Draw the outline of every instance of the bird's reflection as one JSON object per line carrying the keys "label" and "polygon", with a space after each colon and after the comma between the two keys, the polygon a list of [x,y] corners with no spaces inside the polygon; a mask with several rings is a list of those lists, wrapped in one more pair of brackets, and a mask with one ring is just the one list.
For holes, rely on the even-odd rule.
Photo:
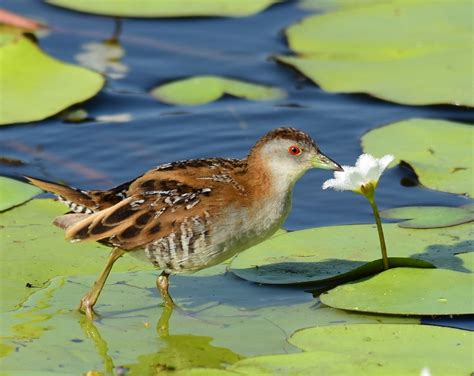
{"label": "bird's reflection", "polygon": [[114,363],[112,357],[108,353],[108,347],[107,343],[103,338],[100,333],[97,327],[92,320],[83,315],[79,323],[86,337],[91,340],[94,344],[97,352],[103,362],[104,366],[104,370],[105,374],[111,374],[115,368]]}
{"label": "bird's reflection", "polygon": [[162,313],[159,320],[158,320],[156,329],[158,334],[161,338],[165,338],[169,336],[169,322],[173,312],[174,311],[174,307],[169,305],[164,305]]}
{"label": "bird's reflection", "polygon": [[117,364],[109,353],[109,347],[105,339],[101,334],[98,325],[84,317],[80,320],[80,325],[86,337],[92,341],[97,352],[103,363],[103,374],[118,374],[123,375],[128,374],[132,375],[153,374],[165,371],[197,367],[203,367],[220,368],[227,364],[231,364],[241,359],[242,357],[228,349],[211,345],[212,337],[187,334],[170,335],[170,321],[173,314],[181,309],[175,309],[171,306],[163,306],[162,313],[156,324],[157,342],[157,351],[137,356],[136,363],[128,364]]}

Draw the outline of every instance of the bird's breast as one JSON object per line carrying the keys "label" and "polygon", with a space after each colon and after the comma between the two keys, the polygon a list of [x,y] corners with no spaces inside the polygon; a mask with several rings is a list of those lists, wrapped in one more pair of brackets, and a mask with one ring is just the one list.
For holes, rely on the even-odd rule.
{"label": "bird's breast", "polygon": [[289,194],[281,200],[264,199],[251,205],[230,205],[217,214],[206,213],[202,216],[184,219],[176,230],[167,236],[157,240],[147,246],[145,252],[148,258],[158,267],[168,272],[177,273],[193,272],[219,263],[250,247],[255,245],[268,238],[281,227],[287,216],[291,206],[291,195]]}

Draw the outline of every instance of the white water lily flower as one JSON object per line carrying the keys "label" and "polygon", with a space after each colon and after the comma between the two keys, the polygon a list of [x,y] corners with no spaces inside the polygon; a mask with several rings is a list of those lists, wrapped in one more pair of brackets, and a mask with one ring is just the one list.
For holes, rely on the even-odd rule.
{"label": "white water lily flower", "polygon": [[376,158],[368,154],[362,154],[358,159],[355,166],[343,166],[343,171],[334,171],[334,179],[330,179],[324,182],[322,189],[332,188],[338,191],[351,190],[361,194],[363,188],[371,185],[374,190],[383,172],[394,159],[394,156],[390,155],[386,155],[379,159]]}
{"label": "white water lily flower", "polygon": [[383,265],[385,270],[389,268],[389,263],[382,225],[378,209],[375,200],[375,189],[380,178],[383,172],[394,159],[393,155],[386,155],[379,159],[367,154],[362,154],[357,160],[355,166],[342,166],[344,171],[335,171],[334,175],[334,179],[330,179],[324,182],[322,189],[332,188],[339,191],[350,190],[365,196],[369,202],[372,208],[379,236]]}

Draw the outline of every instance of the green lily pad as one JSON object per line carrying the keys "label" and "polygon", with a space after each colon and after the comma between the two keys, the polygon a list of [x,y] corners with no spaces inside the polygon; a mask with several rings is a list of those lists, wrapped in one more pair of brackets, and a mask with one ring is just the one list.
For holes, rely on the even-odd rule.
{"label": "green lily pad", "polygon": [[58,6],[78,11],[109,16],[138,17],[185,17],[208,16],[219,16],[240,17],[253,15],[262,11],[279,0],[220,0],[217,2],[214,0],[162,0],[158,1],[136,0],[116,0],[112,2],[104,1],[76,0],[46,0],[47,3]]}
{"label": "green lily pad", "polygon": [[394,2],[394,0],[333,0],[329,1],[313,0],[299,0],[299,7],[303,9],[312,10],[321,10],[325,11],[332,10],[336,10],[341,8],[356,7],[371,5],[377,4]]}
{"label": "green lily pad", "polygon": [[[57,216],[65,213],[67,209],[65,205],[51,200],[36,199],[18,207],[0,214],[0,272],[2,276],[2,283],[0,289],[0,311],[12,309],[25,300],[36,288],[45,286],[51,278],[61,275],[99,273],[106,262],[110,249],[97,243],[82,243],[72,244],[64,239],[63,230],[52,225],[52,220]],[[153,269],[153,265],[126,256],[116,263],[114,270],[118,271],[141,270]],[[27,282],[33,288],[26,288]]]}
{"label": "green lily pad", "polygon": [[[231,271],[241,278],[260,283],[273,284],[310,284],[360,276],[365,272],[378,271],[377,264],[367,265],[370,261],[380,259],[380,249],[377,231],[374,225],[348,225],[324,227],[292,232],[268,240],[238,255],[231,263]],[[472,251],[472,226],[467,224],[439,229],[427,229],[423,231],[401,228],[396,224],[383,224],[389,257],[408,257],[429,262],[437,267],[463,271],[462,261],[454,255]]]}
{"label": "green lily pad", "polygon": [[225,94],[227,94],[245,99],[258,101],[265,100],[275,100],[283,98],[287,95],[283,90],[275,88],[217,76],[196,76],[165,84],[152,89],[151,95],[163,102],[171,104],[194,105],[199,105],[209,103],[219,99]]}
{"label": "green lily pad", "polygon": [[13,41],[9,40],[5,43],[0,45],[0,64],[2,71],[0,78],[0,92],[8,94],[2,96],[2,104],[0,108],[0,125],[16,123],[37,121],[53,115],[76,103],[83,102],[98,93],[104,84],[104,78],[99,74],[77,66],[64,63],[51,57],[43,52],[37,45],[26,38],[22,37]]}
{"label": "green lily pad", "polygon": [[0,47],[9,43],[15,42],[22,38],[23,37],[23,33],[25,30],[20,28],[7,25],[6,24],[0,23]]}
{"label": "green lily pad", "polygon": [[472,154],[472,141],[474,137],[474,126],[443,120],[421,119],[412,119],[395,123],[372,130],[362,137],[362,146],[364,151],[379,157],[386,154],[393,154],[396,159],[392,164],[392,166],[402,160],[410,165],[418,176],[420,183],[428,188],[452,193],[474,195],[474,184],[472,184],[472,177],[474,173],[474,160]]}
{"label": "green lily pad", "polygon": [[[368,360],[379,360],[384,364],[395,365],[404,371],[397,374],[411,374],[410,370],[415,370],[417,376],[422,368],[428,367],[433,374],[468,374],[469,367],[472,363],[472,347],[474,336],[473,332],[431,326],[390,324],[379,325],[367,324],[359,324],[355,325],[342,325],[317,327],[305,329],[295,332],[288,341],[306,351],[323,351],[345,355],[351,355],[357,358]],[[387,369],[381,368],[378,374],[388,374]],[[356,365],[354,371],[362,371]],[[446,362],[447,357],[450,361]],[[449,364],[449,368],[445,368]],[[451,368],[453,364],[455,368]],[[347,374],[355,374],[351,372]]]}
{"label": "green lily pad", "polygon": [[183,371],[178,371],[173,373],[173,376],[232,376],[239,375],[239,373],[233,372],[222,369],[200,368],[190,368],[192,369],[181,370]]}
{"label": "green lily pad", "polygon": [[372,358],[320,351],[314,351],[302,353],[281,355],[269,355],[245,359],[235,364],[230,369],[242,375],[257,375],[262,376],[285,375],[313,375],[316,369],[318,374],[328,376],[351,375],[357,376],[400,375],[407,374],[407,370],[414,375],[418,375],[421,369],[405,367],[399,364],[394,364],[389,361],[381,362],[381,360]]}
{"label": "green lily pad", "polygon": [[[295,332],[290,337],[289,342],[305,351],[318,351],[339,352],[345,354],[353,354],[393,356],[408,359],[413,355],[427,357],[433,354],[433,350],[438,346],[457,349],[459,355],[466,352],[472,346],[471,339],[474,338],[474,333],[466,331],[433,326],[396,324],[353,324],[347,325],[323,326],[303,329]],[[439,358],[439,362],[444,362],[444,358]]]}
{"label": "green lily pad", "polygon": [[42,192],[42,190],[29,184],[23,183],[19,181],[5,177],[0,176],[0,211],[4,211],[13,207],[21,204],[29,200]]}
{"label": "green lily pad", "polygon": [[186,369],[179,371],[173,372],[173,376],[235,376],[242,375],[239,373],[230,371],[223,369],[201,368],[189,368],[191,369]]}
{"label": "green lily pad", "polygon": [[469,272],[474,273],[474,252],[467,252],[469,253],[465,253],[457,255],[457,256],[462,262],[462,266]]}
{"label": "green lily pad", "polygon": [[299,56],[277,56],[278,61],[293,66],[327,91],[342,93],[366,93],[379,98],[399,103],[414,105],[443,104],[474,106],[473,86],[474,80],[471,70],[472,25],[471,2],[467,0],[452,2],[437,2],[421,0],[406,1],[398,0],[385,3],[367,4],[363,6],[343,7],[337,11],[319,15],[309,16],[286,30],[289,45]]}
{"label": "green lily pad", "polygon": [[[21,347],[21,351],[5,352],[1,370],[27,373],[54,370],[60,373],[81,374],[92,368],[110,373],[118,365],[144,373],[159,365],[161,370],[200,366],[215,367],[225,363],[230,364],[243,357],[271,353],[286,353],[299,351],[286,340],[296,330],[311,326],[357,323],[419,323],[419,319],[358,314],[316,305],[311,295],[291,288],[276,288],[243,282],[224,272],[226,266],[220,265],[191,275],[171,278],[171,293],[178,307],[170,316],[167,333],[157,331],[165,312],[154,284],[157,272],[111,273],[97,306],[98,319],[91,323],[74,310],[80,297],[89,289],[96,277],[83,275],[54,278],[48,286],[31,295],[19,309],[1,314],[0,325],[5,349]],[[202,355],[202,349],[210,353],[207,358]],[[135,344],[123,350],[126,343]]]}
{"label": "green lily pad", "polygon": [[474,282],[474,273],[464,273],[439,269],[431,269],[395,268],[384,272],[371,278],[361,281],[339,286],[320,296],[321,301],[325,304],[335,308],[363,312],[371,312],[385,314],[408,315],[451,315],[474,314],[474,304],[472,297]]}
{"label": "green lily pad", "polygon": [[420,229],[431,228],[437,228],[453,226],[474,221],[474,211],[467,208],[459,207],[425,206],[412,206],[408,207],[403,207],[384,210],[380,212],[380,215],[385,218],[398,219],[409,219],[398,223],[399,227],[410,228],[416,228]]}
{"label": "green lily pad", "polygon": [[335,326],[311,328],[296,332],[289,341],[309,351],[295,354],[266,356],[244,359],[234,364],[228,369],[247,375],[307,375],[316,373],[323,375],[420,375],[424,369],[433,374],[448,375],[468,375],[472,370],[472,351],[473,333],[454,329],[412,325],[340,325]]}

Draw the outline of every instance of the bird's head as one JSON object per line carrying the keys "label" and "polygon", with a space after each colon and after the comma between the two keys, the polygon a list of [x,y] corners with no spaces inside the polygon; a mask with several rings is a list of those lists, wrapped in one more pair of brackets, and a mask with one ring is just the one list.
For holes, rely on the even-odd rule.
{"label": "bird's head", "polygon": [[306,171],[312,168],[317,168],[330,170],[341,171],[342,167],[337,163],[325,155],[321,151],[312,138],[306,133],[294,128],[288,128],[287,127],[274,129],[261,138],[252,149],[249,156],[249,162],[253,159],[263,163],[267,169],[269,169],[272,175],[290,184],[294,184]]}

